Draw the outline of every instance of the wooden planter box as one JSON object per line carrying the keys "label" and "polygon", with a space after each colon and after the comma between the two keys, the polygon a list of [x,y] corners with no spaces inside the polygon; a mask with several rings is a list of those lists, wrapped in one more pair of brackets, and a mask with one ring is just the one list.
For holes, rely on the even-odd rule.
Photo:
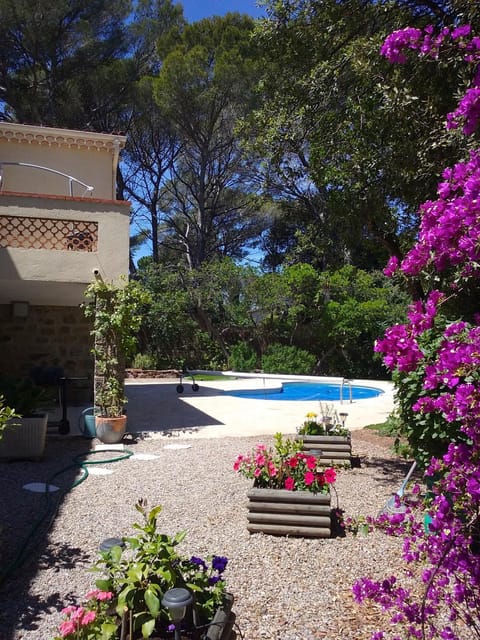
{"label": "wooden planter box", "polygon": [[233,628],[236,617],[232,610],[234,599],[232,594],[227,593],[225,605],[217,610],[212,621],[212,625],[208,629],[205,640],[236,640],[236,634]]}
{"label": "wooden planter box", "polygon": [[3,432],[3,436],[0,440],[0,459],[7,460],[23,459],[40,460],[44,452],[46,439],[48,414],[39,414],[38,416],[17,418],[10,420],[9,424]]}
{"label": "wooden planter box", "polygon": [[346,465],[351,466],[351,454],[352,452],[350,436],[320,435],[322,436],[306,435],[297,435],[296,439],[303,442],[302,450],[306,452],[314,454],[322,465]]}
{"label": "wooden planter box", "polygon": [[329,538],[331,534],[331,494],[316,494],[306,491],[291,491],[284,489],[253,488],[248,493],[248,523],[247,528],[250,533],[260,532],[277,535],[285,535],[302,537]]}

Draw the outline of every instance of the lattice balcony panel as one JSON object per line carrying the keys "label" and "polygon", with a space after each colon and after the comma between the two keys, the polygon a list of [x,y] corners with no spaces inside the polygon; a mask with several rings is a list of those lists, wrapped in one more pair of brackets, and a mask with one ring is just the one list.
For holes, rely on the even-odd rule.
{"label": "lattice balcony panel", "polygon": [[61,250],[89,252],[96,252],[98,240],[98,222],[27,217],[0,216],[0,247],[4,248],[9,247],[15,248]]}

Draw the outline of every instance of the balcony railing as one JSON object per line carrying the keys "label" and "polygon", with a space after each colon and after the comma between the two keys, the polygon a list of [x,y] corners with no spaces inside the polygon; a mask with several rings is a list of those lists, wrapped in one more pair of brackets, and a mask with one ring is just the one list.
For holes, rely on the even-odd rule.
{"label": "balcony railing", "polygon": [[0,248],[44,249],[53,250],[63,250],[85,252],[96,252],[98,248],[98,223],[75,220],[55,219],[28,217],[6,216],[0,215]]}
{"label": "balcony railing", "polygon": [[73,183],[83,186],[85,191],[78,197],[85,197],[87,194],[92,195],[94,187],[86,184],[73,176],[51,168],[34,164],[22,162],[8,162],[0,161],[0,192],[3,188],[3,166],[16,166],[45,171],[62,176],[68,181],[69,195],[73,197]]}

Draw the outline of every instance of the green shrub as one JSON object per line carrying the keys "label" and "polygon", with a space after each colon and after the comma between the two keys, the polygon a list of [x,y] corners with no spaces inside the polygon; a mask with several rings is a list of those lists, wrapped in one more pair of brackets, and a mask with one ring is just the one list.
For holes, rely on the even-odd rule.
{"label": "green shrub", "polygon": [[156,358],[152,354],[142,353],[137,353],[134,358],[132,363],[132,367],[136,369],[153,370],[157,368]]}
{"label": "green shrub", "polygon": [[293,346],[277,344],[273,344],[264,353],[262,359],[262,368],[265,373],[291,374],[308,375],[312,373],[316,362],[316,356],[306,351]]}
{"label": "green shrub", "polygon": [[245,372],[249,372],[254,371],[257,366],[257,355],[252,347],[245,342],[238,342],[232,346],[228,362],[229,368],[234,371]]}
{"label": "green shrub", "polygon": [[0,395],[0,441],[3,435],[3,432],[7,426],[8,421],[14,418],[18,417],[14,409],[6,405],[3,395]]}

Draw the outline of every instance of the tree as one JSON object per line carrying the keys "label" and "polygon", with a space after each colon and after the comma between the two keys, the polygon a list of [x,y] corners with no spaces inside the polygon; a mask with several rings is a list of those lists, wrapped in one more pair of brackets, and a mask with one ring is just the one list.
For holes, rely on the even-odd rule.
{"label": "tree", "polygon": [[[401,256],[410,244],[418,226],[416,207],[417,199],[432,197],[445,152],[455,159],[465,148],[465,143],[458,138],[437,135],[432,145],[432,132],[440,132],[439,118],[452,107],[452,87],[456,86],[458,67],[437,68],[409,61],[410,74],[401,76],[377,56],[382,36],[403,23],[409,13],[408,8],[365,0],[296,0],[280,3],[266,2],[268,18],[257,25],[256,38],[266,60],[260,88],[265,99],[245,126],[258,154],[269,159],[263,166],[266,187],[273,197],[294,201],[303,221],[303,244],[296,238],[297,251],[302,255],[303,245],[317,248],[317,262],[325,268],[339,266],[338,259],[371,268],[383,260],[378,245],[386,254]],[[377,254],[369,265],[365,245]]]}
{"label": "tree", "polygon": [[255,74],[255,52],[249,41],[254,22],[246,16],[227,14],[224,18],[216,17],[186,26],[184,30],[161,39],[160,48],[164,53],[163,65],[155,82],[155,94],[161,113],[178,137],[180,145],[178,155],[169,175],[169,180],[164,182],[164,209],[162,214],[163,232],[160,240],[165,246],[183,253],[185,263],[191,269],[198,269],[203,263],[222,256],[243,257],[245,247],[254,243],[262,227],[252,167],[240,148],[235,131],[237,120],[249,108],[252,92],[252,81]]}
{"label": "tree", "polygon": [[130,0],[115,2],[111,0],[52,2],[44,0],[1,0],[0,5],[0,92],[2,118],[26,123],[102,131],[113,131],[119,127],[122,111],[130,103],[129,86],[136,73],[135,65],[126,56],[130,43],[125,22],[130,12]]}

